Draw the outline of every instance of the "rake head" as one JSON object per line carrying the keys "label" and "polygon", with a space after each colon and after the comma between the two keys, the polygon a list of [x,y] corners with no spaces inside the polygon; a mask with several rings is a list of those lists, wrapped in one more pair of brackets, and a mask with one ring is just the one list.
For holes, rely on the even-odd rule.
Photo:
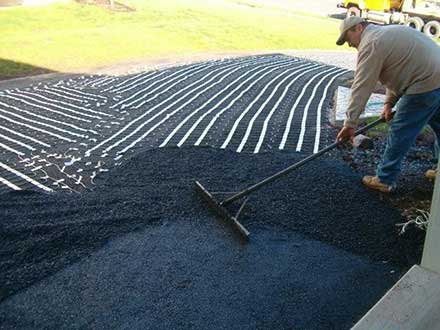
{"label": "rake head", "polygon": [[231,215],[228,210],[224,207],[222,202],[217,200],[208,190],[204,188],[200,182],[195,181],[196,187],[197,192],[201,194],[201,195],[207,202],[210,207],[218,216],[234,226],[245,240],[248,240],[250,234],[248,230],[237,220],[239,214],[247,201],[247,199],[243,202],[239,210],[235,216]]}

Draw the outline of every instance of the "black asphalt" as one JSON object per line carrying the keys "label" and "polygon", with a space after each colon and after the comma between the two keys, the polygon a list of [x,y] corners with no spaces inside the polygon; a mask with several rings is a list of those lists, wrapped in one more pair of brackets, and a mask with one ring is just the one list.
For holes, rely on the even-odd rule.
{"label": "black asphalt", "polygon": [[16,89],[0,89],[0,193],[20,189],[34,189],[78,192],[88,188],[101,173],[121,163],[146,148],[199,145],[230,149],[239,152],[261,152],[281,149],[312,153],[317,146],[322,144],[327,130],[322,127],[326,120],[325,111],[340,78],[347,74],[347,70],[325,64],[278,54],[261,55],[204,62],[116,77],[108,76],[72,76],[56,81],[55,77],[45,80],[34,80],[32,84]]}
{"label": "black asphalt", "polygon": [[215,218],[195,192],[193,180],[198,179],[210,190],[225,191],[238,190],[289,165],[305,155],[289,152],[252,155],[205,148],[167,148],[145,151],[100,177],[94,191],[80,194],[7,193],[0,195],[0,208],[4,215],[0,225],[0,276],[1,280],[0,329],[338,329],[349,329],[391,286],[409,267],[420,260],[419,243],[398,236],[394,224],[403,220],[400,214],[376,193],[367,191],[359,184],[360,178],[346,166],[330,158],[317,160],[253,195],[240,219],[252,234],[249,244],[240,243],[232,228]]}

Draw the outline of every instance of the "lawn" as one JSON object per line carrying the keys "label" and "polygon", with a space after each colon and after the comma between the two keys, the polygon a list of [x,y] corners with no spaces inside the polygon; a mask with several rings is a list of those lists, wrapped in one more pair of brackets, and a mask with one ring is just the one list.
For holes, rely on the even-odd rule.
{"label": "lawn", "polygon": [[123,2],[137,10],[130,12],[114,12],[91,5],[81,5],[74,2],[68,4],[29,8],[21,7],[0,10],[0,77],[10,77],[44,71],[60,71],[64,72],[109,65],[127,60],[156,58],[164,56],[181,55],[202,52],[221,52],[245,50],[316,49],[335,49],[339,23],[336,19],[306,15],[289,11],[270,8],[248,6],[239,1],[225,0],[186,0],[128,0]]}

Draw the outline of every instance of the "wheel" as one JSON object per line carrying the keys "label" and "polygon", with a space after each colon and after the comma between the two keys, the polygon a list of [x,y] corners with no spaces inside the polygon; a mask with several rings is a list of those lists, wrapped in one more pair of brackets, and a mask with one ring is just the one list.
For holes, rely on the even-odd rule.
{"label": "wheel", "polygon": [[424,21],[419,17],[409,17],[406,23],[406,25],[419,31],[422,31],[422,29],[424,25]]}
{"label": "wheel", "polygon": [[356,6],[352,6],[347,9],[347,11],[346,16],[348,17],[352,16],[356,16],[360,17],[361,16],[361,12],[360,8],[359,8]]}
{"label": "wheel", "polygon": [[431,38],[436,39],[440,37],[440,23],[437,21],[430,21],[424,26],[423,31],[424,33]]}

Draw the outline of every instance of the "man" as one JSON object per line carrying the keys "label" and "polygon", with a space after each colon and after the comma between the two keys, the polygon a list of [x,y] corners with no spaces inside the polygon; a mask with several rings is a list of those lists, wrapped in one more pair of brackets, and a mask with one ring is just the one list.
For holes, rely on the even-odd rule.
{"label": "man", "polygon": [[[429,124],[435,132],[438,142],[440,142],[440,47],[432,40],[420,32],[408,27],[400,25],[378,26],[368,23],[360,17],[353,16],[345,18],[340,27],[340,36],[337,41],[337,45],[341,45],[348,41],[349,46],[358,49],[357,66],[352,87],[352,92],[348,107],[344,126],[337,135],[337,141],[348,139],[352,140],[361,114],[377,82],[380,81],[386,88],[386,95],[382,115],[389,124],[389,134],[385,151],[376,172],[376,176],[366,176],[361,180],[365,186],[384,192],[390,192],[396,187],[396,181],[401,169],[401,163],[418,135],[425,125]],[[434,179],[437,170],[430,170],[425,175]],[[392,117],[392,108],[396,107],[394,117]]]}

